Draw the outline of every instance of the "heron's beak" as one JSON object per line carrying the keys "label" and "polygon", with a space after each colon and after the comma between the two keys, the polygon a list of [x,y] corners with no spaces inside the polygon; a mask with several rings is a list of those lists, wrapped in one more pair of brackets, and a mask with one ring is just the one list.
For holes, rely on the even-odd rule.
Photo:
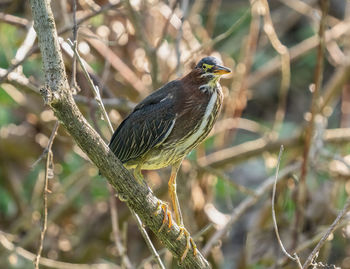
{"label": "heron's beak", "polygon": [[216,64],[213,68],[213,73],[215,74],[222,75],[231,73],[231,70],[228,68],[223,66],[217,65]]}

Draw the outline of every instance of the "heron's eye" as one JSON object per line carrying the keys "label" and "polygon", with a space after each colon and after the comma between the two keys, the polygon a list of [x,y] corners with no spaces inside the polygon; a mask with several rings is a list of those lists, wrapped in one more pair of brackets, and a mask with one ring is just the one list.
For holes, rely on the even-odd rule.
{"label": "heron's eye", "polygon": [[202,69],[206,72],[214,66],[212,65],[211,65],[203,63],[202,65]]}

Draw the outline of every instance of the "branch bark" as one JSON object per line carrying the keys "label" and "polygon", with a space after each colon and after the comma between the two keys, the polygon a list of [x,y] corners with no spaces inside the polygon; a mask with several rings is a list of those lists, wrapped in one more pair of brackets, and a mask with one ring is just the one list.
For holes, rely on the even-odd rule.
{"label": "branch bark", "polygon": [[[158,216],[154,214],[157,209],[158,200],[147,186],[138,184],[129,171],[125,169],[121,163],[109,149],[97,132],[92,128],[78,109],[71,94],[65,71],[52,12],[50,7],[49,0],[30,0],[34,22],[34,27],[37,33],[43,62],[46,84],[41,92],[46,103],[51,106],[56,116],[80,147],[100,170],[102,175],[104,176],[117,192],[120,198],[126,202],[140,217],[143,223],[151,229],[156,235],[176,257],[181,257],[186,245],[186,238],[182,237],[180,240],[176,240],[180,232],[179,228],[175,223],[169,230],[165,229],[158,231],[162,224],[164,214],[160,210]],[[183,268],[210,268],[209,264],[199,252],[195,257],[190,251],[181,265]]]}

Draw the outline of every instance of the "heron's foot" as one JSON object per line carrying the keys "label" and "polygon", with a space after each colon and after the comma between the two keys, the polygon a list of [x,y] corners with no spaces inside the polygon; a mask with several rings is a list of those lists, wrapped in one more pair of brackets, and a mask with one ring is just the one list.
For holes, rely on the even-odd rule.
{"label": "heron's foot", "polygon": [[180,260],[182,263],[184,259],[185,259],[190,248],[192,246],[193,251],[193,255],[196,256],[197,254],[197,247],[194,241],[191,237],[189,233],[184,226],[180,226],[180,231],[179,235],[176,240],[180,240],[183,237],[187,238],[186,239],[186,246],[184,251],[182,255],[181,256]]}
{"label": "heron's foot", "polygon": [[172,226],[172,219],[171,214],[166,203],[158,201],[157,204],[157,208],[154,214],[156,217],[159,213],[159,211],[162,211],[164,215],[163,219],[162,224],[158,231],[159,232],[163,229],[167,222],[168,222],[168,228],[170,229]]}

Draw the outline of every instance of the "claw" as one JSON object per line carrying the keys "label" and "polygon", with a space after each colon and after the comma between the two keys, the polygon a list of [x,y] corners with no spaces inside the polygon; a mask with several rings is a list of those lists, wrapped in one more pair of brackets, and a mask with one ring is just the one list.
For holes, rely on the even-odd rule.
{"label": "claw", "polygon": [[163,219],[162,224],[158,231],[159,232],[163,229],[166,224],[166,223],[168,219],[168,228],[170,229],[172,226],[172,219],[171,214],[168,209],[168,205],[162,202],[158,201],[157,202],[157,208],[154,214],[156,217],[159,213],[159,210],[163,211],[164,215]]}
{"label": "claw", "polygon": [[190,248],[191,245],[192,247],[194,256],[198,255],[197,254],[197,247],[194,241],[190,236],[189,232],[184,228],[186,227],[180,226],[180,231],[179,235],[176,240],[180,240],[184,235],[186,238],[186,246],[184,251],[182,255],[181,256],[180,260],[182,263],[184,259],[185,259]]}

